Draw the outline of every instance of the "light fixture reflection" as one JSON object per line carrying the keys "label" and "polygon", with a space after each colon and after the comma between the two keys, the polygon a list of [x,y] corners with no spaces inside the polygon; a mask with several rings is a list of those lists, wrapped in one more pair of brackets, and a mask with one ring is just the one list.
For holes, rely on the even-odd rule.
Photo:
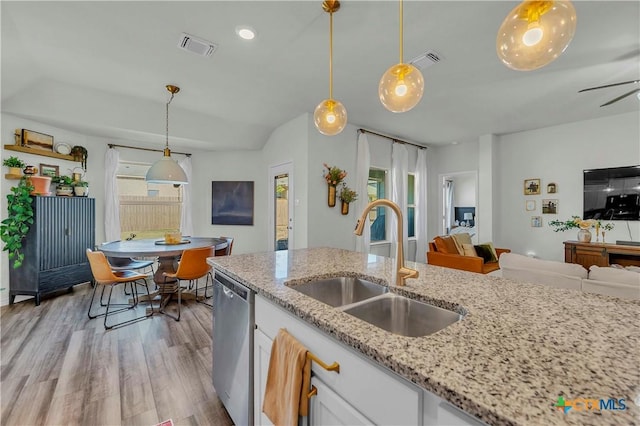
{"label": "light fixture reflection", "polygon": [[522,71],[533,70],[544,66],[556,59],[567,48],[575,33],[577,19],[575,9],[571,1],[565,0],[546,1],[530,0],[522,3],[512,10],[504,20],[498,32],[496,44],[498,57],[509,68]]}
{"label": "light fixture reflection", "polygon": [[171,159],[171,152],[169,148],[169,131],[168,127],[169,119],[169,105],[173,99],[174,95],[179,92],[180,88],[173,85],[167,85],[166,88],[171,94],[169,101],[166,104],[166,144],[163,153],[164,153],[163,158],[155,162],[147,172],[145,179],[148,183],[171,184],[177,185],[182,184],[188,184],[187,176],[181,166]]}
{"label": "light fixture reflection", "polygon": [[329,98],[324,100],[315,108],[314,115],[314,123],[319,132],[328,136],[332,136],[340,133],[346,125],[347,121],[347,112],[342,103],[334,99],[332,91],[333,85],[332,47],[333,19],[333,13],[338,11],[340,7],[340,2],[336,0],[325,0],[322,5],[325,12],[329,13],[330,17],[330,41],[329,64]]}
{"label": "light fixture reflection", "polygon": [[380,100],[384,107],[390,111],[398,113],[409,111],[419,103],[423,95],[424,89],[424,81],[421,73],[414,65],[403,63],[403,2],[400,0],[400,62],[387,70],[382,77],[379,83],[378,91]]}

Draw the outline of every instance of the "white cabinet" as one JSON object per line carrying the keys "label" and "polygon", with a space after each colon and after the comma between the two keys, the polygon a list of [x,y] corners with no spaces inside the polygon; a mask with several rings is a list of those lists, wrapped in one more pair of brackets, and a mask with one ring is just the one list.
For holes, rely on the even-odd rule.
{"label": "white cabinet", "polygon": [[320,380],[316,377],[312,377],[311,383],[317,390],[317,395],[313,396],[310,401],[309,426],[318,425],[351,426],[370,425],[374,423],[367,418]]}
{"label": "white cabinet", "polygon": [[256,426],[273,426],[273,424],[269,419],[262,411],[263,402],[266,383],[269,364],[272,339],[265,335],[260,329],[256,329],[254,333],[254,422]]}
{"label": "white cabinet", "polygon": [[[341,420],[340,413],[349,413],[344,416],[346,424],[354,423],[349,416],[361,413],[364,424],[422,425],[422,390],[394,373],[378,366],[350,348],[320,332],[315,328],[257,294],[255,306],[256,338],[254,344],[254,373],[255,405],[254,417],[256,425],[267,424],[261,410],[271,342],[281,327],[285,329],[328,365],[337,361],[340,365],[340,373],[325,370],[315,363],[311,364],[313,377],[321,381],[322,386],[331,390],[331,397],[325,400],[320,391],[311,399],[322,398],[321,410],[324,416],[334,415]],[[323,422],[314,424],[332,424]]]}

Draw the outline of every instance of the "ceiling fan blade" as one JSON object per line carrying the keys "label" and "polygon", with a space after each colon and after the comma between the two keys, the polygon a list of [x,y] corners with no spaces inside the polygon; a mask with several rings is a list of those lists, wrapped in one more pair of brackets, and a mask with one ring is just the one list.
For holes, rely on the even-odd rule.
{"label": "ceiling fan blade", "polygon": [[578,91],[578,93],[604,88],[612,87],[634,83],[639,83],[640,81],[640,80],[632,80],[630,81],[622,82],[605,85],[594,87],[583,89]]}
{"label": "ceiling fan blade", "polygon": [[602,107],[607,106],[616,102],[622,99],[635,93],[636,93],[640,92],[640,88],[639,88],[632,90],[618,97],[613,99],[606,103],[599,106]]}

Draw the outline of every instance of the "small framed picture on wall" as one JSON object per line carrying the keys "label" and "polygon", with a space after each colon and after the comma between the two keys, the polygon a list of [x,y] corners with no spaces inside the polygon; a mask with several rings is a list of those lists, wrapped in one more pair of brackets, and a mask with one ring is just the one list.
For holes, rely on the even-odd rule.
{"label": "small framed picture on wall", "polygon": [[540,194],[540,187],[541,183],[540,179],[536,178],[537,179],[528,179],[524,180],[524,195],[536,195]]}
{"label": "small framed picture on wall", "polygon": [[527,200],[526,202],[525,200],[525,205],[526,211],[535,211],[536,209],[536,201],[534,200]]}
{"label": "small framed picture on wall", "polygon": [[542,213],[545,214],[557,214],[558,210],[558,199],[543,199],[542,202]]}
{"label": "small framed picture on wall", "polygon": [[547,193],[552,194],[553,194],[557,193],[557,184],[555,183],[549,183],[547,186]]}
{"label": "small framed picture on wall", "polygon": [[543,224],[542,217],[540,216],[532,216],[531,219],[531,227],[542,227],[542,222]]}

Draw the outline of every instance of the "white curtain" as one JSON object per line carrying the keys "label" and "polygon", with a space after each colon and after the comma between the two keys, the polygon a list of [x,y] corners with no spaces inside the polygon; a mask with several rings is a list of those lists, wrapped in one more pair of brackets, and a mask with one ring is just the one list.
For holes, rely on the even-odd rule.
{"label": "white curtain", "polygon": [[[364,132],[360,132],[358,138],[357,144],[356,177],[355,190],[358,196],[354,206],[357,216],[362,214],[369,202],[368,195],[368,183],[370,164],[370,155],[368,139]],[[364,253],[370,253],[370,225],[368,222],[364,227],[362,237],[356,237],[356,251]]]}
{"label": "white curtain", "polygon": [[453,199],[454,201],[454,182],[446,179],[445,186],[445,233],[448,234],[452,228],[455,219],[454,216]]}
{"label": "white curtain", "polygon": [[428,244],[427,239],[427,152],[426,148],[418,150],[415,174],[415,225],[416,251],[415,258],[416,262],[426,262],[426,253]]}
{"label": "white curtain", "polygon": [[[402,233],[403,249],[404,253],[407,254],[408,244],[408,230],[406,217],[407,207],[407,190],[408,168],[408,152],[406,146],[400,143],[393,143],[392,150],[392,162],[391,175],[392,193],[391,200],[398,205],[404,216]],[[397,219],[394,213],[389,212],[386,216],[389,220],[391,235],[391,254],[393,258],[397,252],[398,231]]]}
{"label": "white curtain", "polygon": [[117,172],[119,161],[119,152],[114,147],[107,150],[105,157],[105,184],[104,188],[105,200],[105,237],[107,242],[112,241],[120,240],[121,229],[119,213],[119,201],[117,179]]}
{"label": "white curtain", "polygon": [[185,157],[185,158],[178,162],[185,172],[187,178],[188,184],[182,186],[183,192],[183,205],[181,213],[180,228],[182,235],[190,236],[194,235],[192,215],[193,210],[192,203],[192,189],[193,185],[192,172],[192,164],[190,155]]}

